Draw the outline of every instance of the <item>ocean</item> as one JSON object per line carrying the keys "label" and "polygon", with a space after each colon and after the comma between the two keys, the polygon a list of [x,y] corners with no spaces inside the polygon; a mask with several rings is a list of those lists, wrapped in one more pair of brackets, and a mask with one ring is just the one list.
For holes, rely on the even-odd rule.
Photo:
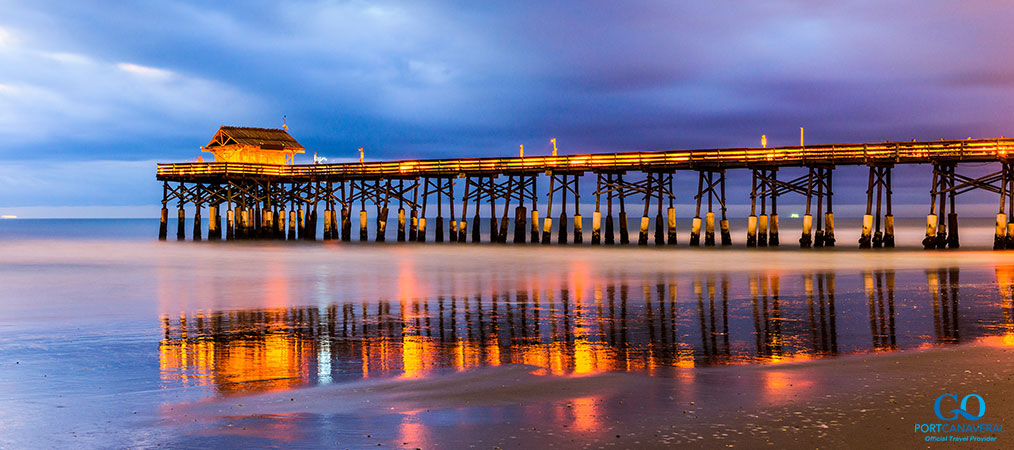
{"label": "ocean", "polygon": [[[857,250],[858,220],[838,220],[838,246],[832,249],[798,249],[798,226],[784,219],[780,248],[743,248],[741,223],[735,223],[733,248],[687,248],[685,232],[677,248],[406,243],[156,241],[158,220],[0,220],[0,448],[255,448],[459,447],[465,443],[522,447],[536,442],[595,447],[628,436],[616,430],[634,406],[614,404],[617,386],[666,380],[630,398],[675,415],[694,402],[715,401],[748,409],[778,404],[794,381],[815,398],[850,384],[824,372],[810,377],[758,370],[809,365],[986,342],[1014,345],[1014,252],[993,250],[991,219],[962,219],[962,250],[921,250],[921,220],[900,221],[898,249]],[[689,434],[635,446],[702,441]],[[531,433],[548,430],[554,436],[542,442]],[[728,389],[742,389],[740,397],[723,398]],[[666,397],[682,405],[667,409]]]}

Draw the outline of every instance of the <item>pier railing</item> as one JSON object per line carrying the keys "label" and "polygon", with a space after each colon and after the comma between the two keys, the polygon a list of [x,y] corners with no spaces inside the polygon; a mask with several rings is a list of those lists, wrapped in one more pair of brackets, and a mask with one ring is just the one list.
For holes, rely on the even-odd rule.
{"label": "pier railing", "polygon": [[171,181],[210,178],[279,178],[289,180],[406,178],[428,176],[511,174],[551,172],[575,173],[636,170],[647,171],[703,168],[721,169],[820,165],[871,165],[885,163],[913,164],[939,162],[982,162],[1006,160],[1008,153],[1014,151],[1014,139],[1002,139],[868,143],[783,147],[631,152],[550,156],[472,158],[381,161],[375,162],[307,165],[285,165],[234,163],[177,163],[157,164],[157,179]]}

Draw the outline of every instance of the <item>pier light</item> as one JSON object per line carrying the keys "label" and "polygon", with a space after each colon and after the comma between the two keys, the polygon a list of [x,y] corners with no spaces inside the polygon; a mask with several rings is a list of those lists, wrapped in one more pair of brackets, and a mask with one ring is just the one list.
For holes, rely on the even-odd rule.
{"label": "pier light", "polygon": [[252,163],[263,164],[292,164],[296,153],[305,153],[303,146],[282,129],[275,129],[244,127],[222,126],[209,143],[202,148],[203,152],[213,153],[216,162]]}
{"label": "pier light", "polygon": [[551,140],[552,146],[553,144],[552,156],[555,157],[557,156],[557,151],[556,140],[557,139],[553,138]]}

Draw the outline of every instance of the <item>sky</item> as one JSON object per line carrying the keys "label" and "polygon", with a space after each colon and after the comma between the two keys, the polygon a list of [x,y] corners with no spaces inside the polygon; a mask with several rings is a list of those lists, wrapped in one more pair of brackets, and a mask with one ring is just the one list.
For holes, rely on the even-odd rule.
{"label": "sky", "polygon": [[334,161],[357,157],[356,149],[364,146],[368,159],[514,155],[523,143],[527,154],[549,153],[549,138],[557,138],[562,153],[756,146],[766,133],[769,145],[797,145],[799,127],[806,127],[807,143],[1014,136],[1010,120],[1014,107],[1014,2],[979,0],[817,1],[805,0],[675,2],[578,0],[526,2],[407,1],[251,1],[243,3],[170,0],[137,1],[0,1],[0,213],[26,216],[81,215],[152,216],[162,192],[154,177],[155,162],[193,161],[220,125],[280,127],[285,116],[291,134],[308,149],[301,162],[310,162],[313,151]]}

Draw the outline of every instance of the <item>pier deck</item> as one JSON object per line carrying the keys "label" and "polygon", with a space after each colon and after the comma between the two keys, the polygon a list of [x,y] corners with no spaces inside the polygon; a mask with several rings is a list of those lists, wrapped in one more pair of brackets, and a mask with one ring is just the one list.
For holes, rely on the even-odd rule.
{"label": "pier deck", "polygon": [[378,161],[354,163],[305,165],[282,165],[231,163],[166,163],[157,165],[157,179],[165,181],[192,181],[213,179],[244,178],[269,179],[290,182],[325,180],[503,175],[510,174],[531,174],[549,171],[572,173],[617,171],[664,171],[698,169],[723,169],[801,167],[818,164],[841,165],[918,164],[940,162],[992,162],[1006,160],[1008,152],[1014,151],[1014,138],[937,141],[894,142],[779,147],[627,152],[545,156],[468,158]]}
{"label": "pier deck", "polygon": [[[655,245],[677,245],[675,173],[694,172],[699,185],[691,200],[696,203],[688,244],[710,246],[732,244],[725,189],[728,170],[748,170],[752,176],[746,246],[780,245],[777,205],[783,195],[803,195],[806,205],[799,242],[801,247],[828,247],[836,245],[833,208],[833,174],[837,166],[868,166],[867,205],[858,243],[861,248],[894,247],[891,174],[898,164],[932,164],[925,248],[959,248],[956,195],[975,189],[1000,194],[994,243],[996,249],[1014,248],[1014,223],[1008,223],[1007,210],[1014,211],[1014,164],[1009,158],[1014,139],[1001,138],[769,147],[583,154],[543,156],[380,161],[333,164],[296,165],[231,162],[158,164],[156,178],[164,183],[159,238],[168,238],[168,202],[177,202],[177,239],[185,239],[185,205],[194,205],[193,239],[202,237],[202,208],[207,207],[209,218],[207,234],[210,239],[222,239],[220,206],[227,206],[225,239],[316,239],[318,206],[324,205],[323,239],[352,240],[353,207],[359,206],[359,241],[370,240],[366,205],[376,208],[374,241],[386,241],[389,207],[397,206],[397,241],[427,241],[427,217],[435,212],[434,242],[461,242],[481,242],[479,207],[488,205],[488,241],[506,243],[511,233],[513,243],[550,243],[555,230],[557,243],[583,243],[586,218],[581,217],[581,179],[594,177],[594,210],[591,220],[591,244],[629,244],[627,213],[633,196],[642,208],[637,243],[647,245],[653,228]],[[212,141],[235,146],[234,130],[292,140],[288,153],[303,149],[282,130],[223,127]],[[982,176],[963,176],[956,169],[962,163],[996,163],[999,170]],[[277,147],[259,144],[250,138],[239,143],[259,158],[279,158]],[[779,168],[806,168],[805,175],[779,179]],[[554,225],[554,197],[560,212]],[[546,207],[540,228],[540,204]],[[460,216],[455,212],[455,200],[460,201]]]}

